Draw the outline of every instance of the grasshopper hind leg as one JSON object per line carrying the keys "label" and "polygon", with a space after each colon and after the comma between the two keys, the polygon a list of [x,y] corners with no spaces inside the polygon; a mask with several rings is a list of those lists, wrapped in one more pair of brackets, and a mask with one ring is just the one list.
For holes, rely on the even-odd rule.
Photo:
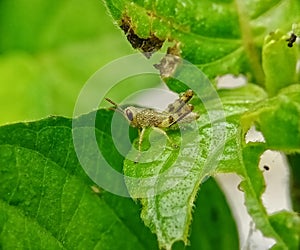
{"label": "grasshopper hind leg", "polygon": [[162,129],[158,127],[153,127],[153,131],[154,130],[164,135],[167,139],[169,143],[172,143],[171,139],[169,137],[166,132]]}

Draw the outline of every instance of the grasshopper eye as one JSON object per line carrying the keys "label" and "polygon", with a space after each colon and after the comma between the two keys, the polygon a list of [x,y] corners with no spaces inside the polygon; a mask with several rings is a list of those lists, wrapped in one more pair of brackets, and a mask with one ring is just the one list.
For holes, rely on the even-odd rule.
{"label": "grasshopper eye", "polygon": [[126,112],[126,115],[129,121],[132,121],[133,119],[133,114],[131,110],[128,109],[124,112]]}

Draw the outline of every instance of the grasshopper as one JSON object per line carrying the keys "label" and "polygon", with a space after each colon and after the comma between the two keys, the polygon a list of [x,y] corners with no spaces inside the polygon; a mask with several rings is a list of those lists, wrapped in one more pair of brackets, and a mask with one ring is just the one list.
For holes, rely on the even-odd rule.
{"label": "grasshopper", "polygon": [[160,112],[150,108],[143,108],[139,107],[129,106],[123,109],[109,98],[104,98],[113,105],[114,105],[111,109],[115,110],[121,113],[129,122],[131,127],[135,127],[139,129],[139,143],[138,148],[140,152],[144,134],[147,128],[152,128],[157,129],[165,135],[169,139],[167,135],[163,129],[168,128],[177,123],[189,123],[199,118],[199,114],[192,112],[194,108],[193,105],[187,103],[193,96],[193,91],[189,89],[184,93],[174,102],[168,105],[165,111]]}

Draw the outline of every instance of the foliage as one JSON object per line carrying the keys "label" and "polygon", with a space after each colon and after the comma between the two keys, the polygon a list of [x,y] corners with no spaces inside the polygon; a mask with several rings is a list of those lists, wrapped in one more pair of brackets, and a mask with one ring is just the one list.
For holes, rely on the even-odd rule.
{"label": "foliage", "polygon": [[[110,129],[113,112],[104,109],[76,118],[75,123],[91,119],[96,115],[94,134],[105,159],[120,173],[124,172],[126,176],[141,178],[139,186],[129,178],[124,179],[130,195],[134,200],[114,195],[96,186],[88,177],[78,161],[72,139],[72,119],[53,116],[33,122],[23,122],[0,127],[0,211],[0,245],[2,249],[18,248],[81,249],[183,249],[187,244],[189,249],[238,249],[238,239],[236,226],[223,194],[212,178],[219,173],[237,173],[242,179],[239,187],[245,196],[245,204],[257,227],[265,236],[275,239],[274,249],[299,249],[300,219],[295,212],[285,211],[268,214],[261,200],[265,187],[264,178],[258,164],[262,153],[268,149],[279,150],[290,156],[300,154],[300,73],[295,69],[299,56],[299,46],[287,47],[287,39],[293,23],[300,23],[300,4],[298,0],[270,1],[208,1],[150,1],[106,0],[105,4],[116,23],[126,31],[129,42],[142,51],[149,53],[149,44],[155,43],[149,56],[161,47],[157,45],[163,42],[168,46],[179,45],[179,56],[197,66],[214,82],[215,78],[226,74],[245,75],[248,81],[246,85],[232,89],[220,89],[215,85],[222,107],[212,99],[207,101],[215,115],[224,113],[225,120],[212,119],[201,99],[194,98],[195,111],[201,114],[196,130],[186,125],[184,142],[178,130],[166,130],[170,140],[155,161],[135,163],[132,159],[133,149],[126,149],[129,156],[124,159],[115,147]],[[121,34],[112,34],[99,23],[76,21],[82,3],[54,1],[45,5],[35,3],[36,15],[27,14],[21,10],[28,3],[21,0],[0,2],[0,21],[2,36],[0,41],[1,65],[1,81],[13,80],[25,107],[3,110],[9,119],[3,121],[37,118],[49,113],[70,115],[80,82],[99,66],[96,53],[89,50],[91,44],[95,44],[100,36],[109,35],[109,43]],[[263,135],[266,142],[245,142],[245,135],[253,124]],[[186,87],[172,78],[164,77],[168,88],[179,93]],[[222,128],[226,135],[224,143],[220,148],[220,135],[215,133],[217,128]],[[92,0],[85,16],[97,15]],[[5,100],[10,98],[11,88],[8,84],[3,87]],[[56,18],[52,20],[46,16],[50,9],[57,10]],[[67,82],[76,82],[73,92],[67,91]],[[131,140],[138,143],[136,130],[131,130]],[[31,110],[32,106],[38,106],[33,116],[23,115]],[[16,19],[25,17],[27,21],[20,26]],[[57,28],[65,21],[68,32]],[[145,136],[143,151],[149,146],[149,139]],[[157,156],[157,151],[148,153],[149,159]],[[4,26],[9,18],[14,29]],[[17,6],[12,16],[5,12]],[[196,132],[197,144],[190,144]],[[164,190],[154,197],[152,190]],[[182,151],[173,145],[185,144]],[[166,184],[177,183],[165,191]],[[116,139],[122,142],[123,138],[121,132]],[[100,54],[105,48],[96,46]],[[82,143],[87,149],[89,145],[87,140]],[[20,31],[27,35],[19,39]],[[89,128],[87,124],[82,123],[82,129]],[[124,87],[129,93],[133,89]],[[217,156],[218,164],[213,163]],[[51,95],[52,91],[61,93]],[[68,11],[76,14],[67,15]]]}

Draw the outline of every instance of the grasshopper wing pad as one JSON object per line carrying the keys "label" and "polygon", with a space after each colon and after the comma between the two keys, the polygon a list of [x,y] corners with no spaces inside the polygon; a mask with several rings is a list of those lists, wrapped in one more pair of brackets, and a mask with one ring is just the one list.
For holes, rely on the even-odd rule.
{"label": "grasshopper wing pad", "polygon": [[188,90],[183,94],[173,103],[169,104],[167,108],[164,112],[165,112],[169,114],[173,117],[173,121],[170,125],[170,126],[180,121],[193,111],[193,106],[187,103],[193,96],[193,92],[192,90]]}

